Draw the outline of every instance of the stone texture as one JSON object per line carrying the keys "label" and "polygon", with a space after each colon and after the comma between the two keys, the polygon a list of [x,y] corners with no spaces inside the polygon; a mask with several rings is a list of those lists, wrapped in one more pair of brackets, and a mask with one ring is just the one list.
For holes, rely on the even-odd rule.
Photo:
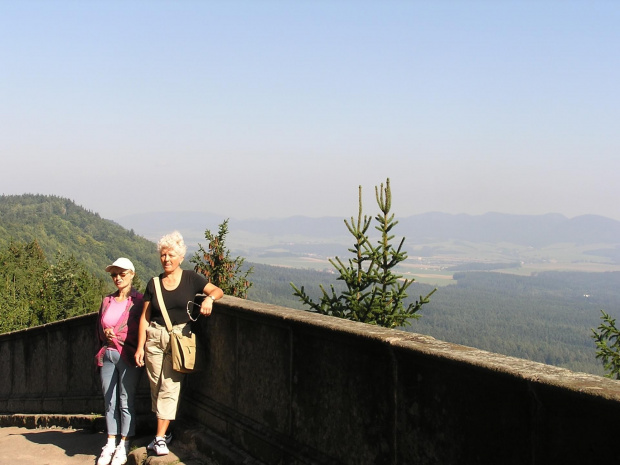
{"label": "stone texture", "polygon": [[[177,463],[258,464],[459,464],[479,465],[560,463],[564,465],[617,462],[614,432],[620,413],[620,382],[440,341],[427,336],[376,327],[290,309],[225,296],[210,319],[201,320],[207,363],[205,370],[188,376],[183,391],[178,426],[179,441],[167,458],[142,457],[150,462],[175,459]],[[68,413],[101,414],[102,402],[96,373],[92,368],[94,314],[15,333],[0,335],[0,367],[7,369],[0,378],[0,405],[6,414],[31,414],[25,421],[35,427],[42,421],[38,415]],[[139,414],[154,420],[148,402],[139,402]],[[139,399],[148,399],[148,385],[141,383]],[[50,347],[62,349],[50,355]]]}

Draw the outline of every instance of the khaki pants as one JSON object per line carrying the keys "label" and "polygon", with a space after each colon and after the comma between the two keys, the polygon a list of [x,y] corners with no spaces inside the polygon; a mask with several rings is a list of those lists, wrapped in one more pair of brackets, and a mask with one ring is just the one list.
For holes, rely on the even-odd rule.
{"label": "khaki pants", "polygon": [[147,339],[145,349],[145,364],[150,384],[152,404],[152,410],[156,415],[158,419],[169,420],[174,420],[177,412],[181,387],[181,383],[185,374],[173,370],[169,343],[170,337],[166,328],[152,321],[147,329]]}

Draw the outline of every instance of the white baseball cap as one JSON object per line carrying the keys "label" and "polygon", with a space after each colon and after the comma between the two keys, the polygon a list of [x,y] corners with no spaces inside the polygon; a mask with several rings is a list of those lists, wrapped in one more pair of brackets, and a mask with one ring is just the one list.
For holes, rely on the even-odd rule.
{"label": "white baseball cap", "polygon": [[135,269],[133,264],[129,259],[122,257],[117,259],[114,263],[110,265],[105,268],[105,271],[108,272],[113,268],[119,268],[127,270],[132,270],[130,271],[135,272]]}

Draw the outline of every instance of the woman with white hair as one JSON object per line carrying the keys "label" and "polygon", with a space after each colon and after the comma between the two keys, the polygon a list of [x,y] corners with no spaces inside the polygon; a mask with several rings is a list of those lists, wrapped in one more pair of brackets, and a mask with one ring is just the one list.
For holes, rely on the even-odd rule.
{"label": "woman with white hair", "polygon": [[[140,324],[138,347],[135,354],[135,361],[138,366],[146,366],[151,388],[152,409],[157,418],[156,438],[146,447],[159,455],[165,455],[169,453],[167,445],[171,437],[166,434],[170,424],[176,417],[181,384],[185,374],[173,370],[170,348],[170,338],[157,296],[154,278],[147,285],[144,297],[144,304]],[[181,329],[191,321],[187,311],[187,303],[194,300],[196,294],[207,294],[200,306],[200,314],[207,316],[211,314],[214,302],[223,296],[223,291],[218,287],[208,282],[207,277],[190,270],[183,270],[180,266],[185,256],[187,248],[180,233],[176,231],[161,238],[158,244],[163,273],[158,276],[161,286],[161,295],[171,322],[176,327]]]}

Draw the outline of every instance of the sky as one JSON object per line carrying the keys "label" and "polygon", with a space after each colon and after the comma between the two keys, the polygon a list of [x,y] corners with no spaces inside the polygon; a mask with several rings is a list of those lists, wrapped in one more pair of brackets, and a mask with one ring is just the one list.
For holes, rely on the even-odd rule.
{"label": "sky", "polygon": [[573,1],[339,0],[253,1],[125,0],[0,0],[0,195],[47,194],[66,198],[113,221],[140,212],[201,211],[238,219],[300,216],[358,216],[358,186],[362,186],[365,213],[378,213],[373,189],[390,178],[393,212],[399,217],[431,212],[478,215],[488,212],[537,215],[556,212],[569,217],[592,213],[620,220],[620,123],[620,2],[609,0]]}

